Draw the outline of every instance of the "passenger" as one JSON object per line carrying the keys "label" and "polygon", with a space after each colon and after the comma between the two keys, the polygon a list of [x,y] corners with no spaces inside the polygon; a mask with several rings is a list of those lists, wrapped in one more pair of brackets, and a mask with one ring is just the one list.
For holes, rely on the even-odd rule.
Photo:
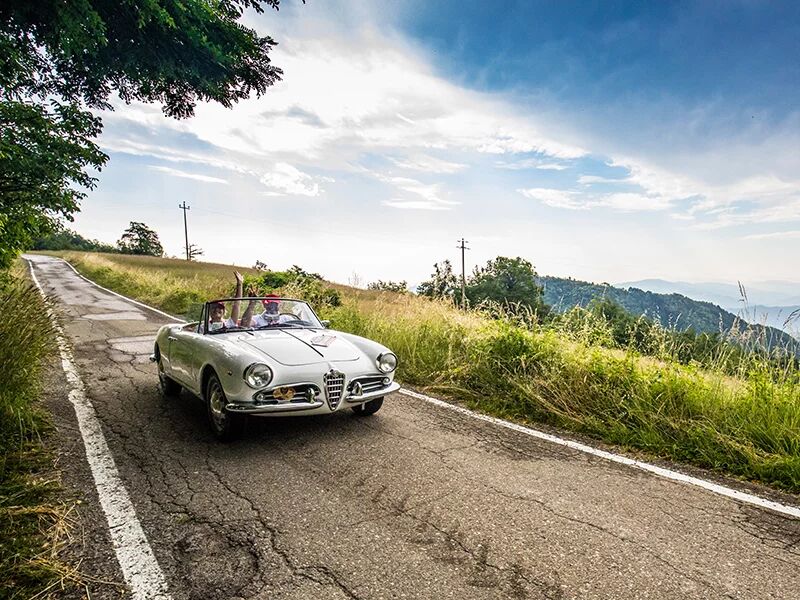
{"label": "passenger", "polygon": [[240,302],[238,299],[242,297],[243,283],[243,277],[238,271],[234,271],[236,282],[235,300],[231,310],[231,315],[228,319],[224,319],[226,307],[225,302],[217,302],[209,306],[209,331],[216,331],[223,328],[234,328],[239,326],[239,320]]}

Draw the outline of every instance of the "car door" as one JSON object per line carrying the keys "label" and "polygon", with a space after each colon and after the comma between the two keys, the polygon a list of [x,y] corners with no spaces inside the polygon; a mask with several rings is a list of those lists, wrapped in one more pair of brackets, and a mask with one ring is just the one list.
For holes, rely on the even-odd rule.
{"label": "car door", "polygon": [[196,324],[194,327],[186,326],[176,331],[173,331],[169,337],[169,358],[171,369],[170,375],[184,385],[193,390],[196,386],[192,380],[191,355],[192,338],[198,336]]}
{"label": "car door", "polygon": [[189,389],[196,392],[198,387],[196,380],[196,368],[194,364],[196,355],[196,348],[203,336],[201,324],[205,322],[205,308],[201,317],[200,324],[189,324],[177,330],[173,330],[169,337],[169,358],[171,369],[171,376]]}

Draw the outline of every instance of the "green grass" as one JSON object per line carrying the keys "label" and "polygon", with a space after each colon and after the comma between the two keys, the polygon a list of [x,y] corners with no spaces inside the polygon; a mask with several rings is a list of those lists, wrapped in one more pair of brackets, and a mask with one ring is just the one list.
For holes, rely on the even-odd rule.
{"label": "green grass", "polygon": [[[392,348],[400,357],[399,379],[456,399],[484,412],[525,423],[541,422],[591,436],[654,456],[687,462],[800,493],[800,374],[792,367],[776,375],[769,365],[754,361],[734,377],[719,369],[677,364],[670,349],[648,358],[629,348],[610,349],[599,344],[609,336],[602,322],[587,320],[543,326],[525,320],[493,319],[479,312],[461,313],[448,304],[408,295],[365,291],[339,286],[344,300],[340,308],[324,307],[322,313],[336,328],[372,338]],[[118,291],[169,310],[168,299],[180,292],[204,299],[232,286],[231,267],[150,258],[66,253],[75,266],[87,276]],[[664,344],[659,331],[654,331],[652,345]]]}
{"label": "green grass", "polygon": [[55,351],[53,332],[44,302],[37,290],[24,280],[22,268],[17,268],[15,273],[0,273],[0,315],[0,363],[4,375],[0,379],[0,533],[0,598],[48,597],[65,578],[71,578],[70,571],[58,559],[58,552],[64,532],[68,507],[56,501],[57,483],[44,477],[52,467],[52,456],[42,448],[41,437],[47,434],[50,427],[47,417],[38,404],[41,387],[41,370],[46,361]]}

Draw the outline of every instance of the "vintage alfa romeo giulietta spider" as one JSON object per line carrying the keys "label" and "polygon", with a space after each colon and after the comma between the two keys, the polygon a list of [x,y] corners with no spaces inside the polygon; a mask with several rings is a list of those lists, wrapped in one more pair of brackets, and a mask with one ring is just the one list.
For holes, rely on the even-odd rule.
{"label": "vintage alfa romeo giulietta spider", "polygon": [[224,440],[236,437],[241,431],[244,420],[248,415],[271,416],[328,414],[349,408],[359,415],[372,415],[380,409],[386,395],[400,389],[393,379],[398,359],[387,347],[365,338],[329,329],[326,322],[321,321],[307,303],[299,300],[269,296],[254,298],[233,298],[216,300],[205,303],[199,322],[165,325],[158,332],[151,360],[157,363],[160,388],[164,396],[176,396],[184,388],[205,402],[212,430],[217,437]]}

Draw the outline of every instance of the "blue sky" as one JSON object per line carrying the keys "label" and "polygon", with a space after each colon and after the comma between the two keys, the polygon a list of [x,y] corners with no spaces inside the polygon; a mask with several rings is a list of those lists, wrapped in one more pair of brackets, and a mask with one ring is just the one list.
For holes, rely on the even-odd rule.
{"label": "blue sky", "polygon": [[190,240],[205,250],[204,260],[251,265],[258,259],[277,269],[297,264],[338,281],[424,280],[437,260],[457,260],[456,239],[469,239],[468,269],[498,255],[524,256],[543,274],[610,282],[657,277],[685,281],[798,280],[796,261],[800,247],[800,4],[789,2],[443,2],[369,3],[365,2],[286,2],[279,13],[247,16],[247,23],[279,41],[272,60],[285,70],[284,80],[262,96],[228,108],[202,104],[194,118],[179,122],[162,117],[158,106],[116,102],[116,111],[103,114],[105,129],[100,143],[112,158],[74,225],[83,234],[113,243],[131,220],[144,221],[157,230],[169,254],[182,255],[183,226],[178,203],[188,202]]}

